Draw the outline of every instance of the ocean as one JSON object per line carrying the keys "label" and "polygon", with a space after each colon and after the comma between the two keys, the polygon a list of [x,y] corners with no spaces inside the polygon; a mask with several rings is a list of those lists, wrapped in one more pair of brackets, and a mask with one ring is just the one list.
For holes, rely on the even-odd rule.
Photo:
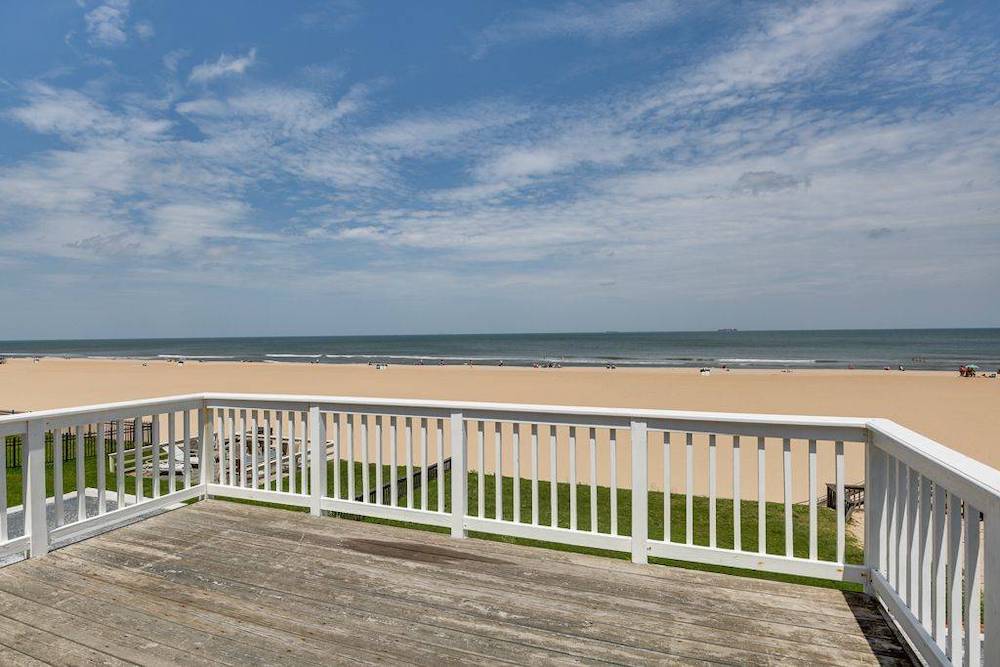
{"label": "ocean", "polygon": [[246,361],[271,362],[439,364],[527,365],[552,363],[567,366],[602,366],[610,363],[623,367],[716,366],[774,368],[894,368],[956,370],[960,364],[976,363],[984,370],[1000,369],[1000,328],[982,329],[649,332],[291,337],[12,341],[0,342],[0,357],[35,356]]}

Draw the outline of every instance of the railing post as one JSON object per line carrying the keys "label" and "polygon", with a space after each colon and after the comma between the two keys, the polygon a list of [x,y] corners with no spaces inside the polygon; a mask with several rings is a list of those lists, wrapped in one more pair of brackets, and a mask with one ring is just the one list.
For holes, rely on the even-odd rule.
{"label": "railing post", "polygon": [[873,573],[879,571],[881,565],[880,548],[881,523],[883,519],[884,477],[884,458],[874,446],[871,432],[867,431],[865,437],[865,507],[864,562],[866,571],[865,592],[870,595],[875,594],[872,585]]}
{"label": "railing post", "polygon": [[209,498],[208,485],[212,483],[214,479],[215,457],[214,434],[213,430],[212,409],[205,402],[199,411],[199,483],[204,491],[201,499]]}
{"label": "railing post", "polygon": [[26,532],[29,536],[30,558],[42,557],[48,552],[49,544],[48,525],[46,504],[45,451],[45,427],[44,422],[33,420],[27,423],[27,443],[21,452],[26,452],[25,477],[25,495],[23,503],[25,514],[25,524]]}
{"label": "railing post", "polygon": [[984,665],[1000,665],[1000,498],[994,497],[992,502],[984,511],[984,533],[983,548],[985,569],[984,574],[985,587],[984,616],[985,638],[982,655]]}
{"label": "railing post", "polygon": [[630,442],[631,454],[631,477],[632,481],[631,500],[631,534],[632,562],[643,564],[648,562],[647,544],[648,536],[648,451],[647,426],[645,422],[632,421]]}
{"label": "railing post", "polygon": [[452,413],[450,418],[451,452],[452,465],[451,470],[451,494],[452,538],[462,538],[466,537],[465,528],[465,518],[467,513],[468,497],[468,486],[465,427],[462,413]]}
{"label": "railing post", "polygon": [[310,482],[309,489],[311,498],[310,513],[314,516],[322,516],[321,502],[326,492],[327,479],[325,442],[326,438],[325,419],[322,419],[319,406],[310,406],[309,413],[310,467]]}

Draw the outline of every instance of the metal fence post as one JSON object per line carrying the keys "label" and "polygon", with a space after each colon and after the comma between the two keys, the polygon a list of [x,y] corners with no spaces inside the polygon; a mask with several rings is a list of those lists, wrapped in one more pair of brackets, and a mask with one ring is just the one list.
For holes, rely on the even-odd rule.
{"label": "metal fence post", "polygon": [[27,452],[27,464],[24,469],[25,475],[25,495],[23,505],[25,513],[25,532],[29,535],[30,557],[35,558],[43,556],[48,552],[49,544],[48,525],[46,504],[45,449],[45,427],[44,422],[33,420],[27,423],[27,447],[21,450]]}
{"label": "metal fence post", "polygon": [[645,422],[632,421],[630,443],[631,455],[631,519],[632,523],[631,532],[632,562],[643,564],[648,562],[647,542],[648,538],[648,455],[647,426]]}
{"label": "metal fence post", "polygon": [[[462,413],[452,413],[450,418],[451,452],[452,465],[451,470],[451,494],[452,538],[464,538],[466,534],[464,525],[467,512],[468,500],[468,483],[465,426]],[[442,478],[438,483],[444,483]]]}

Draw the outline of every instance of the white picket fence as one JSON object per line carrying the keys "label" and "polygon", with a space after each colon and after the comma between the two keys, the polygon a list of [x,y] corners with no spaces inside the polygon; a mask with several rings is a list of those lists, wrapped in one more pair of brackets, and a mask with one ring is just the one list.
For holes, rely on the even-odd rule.
{"label": "white picket fence", "polygon": [[[39,558],[52,548],[193,498],[208,496],[249,499],[308,508],[315,515],[333,512],[445,527],[458,539],[472,531],[624,552],[640,564],[653,557],[861,583],[881,603],[920,657],[930,664],[1000,664],[1000,473],[889,421],[878,419],[642,410],[369,398],[209,393],[0,416],[0,437],[18,435],[27,442],[24,472],[24,534],[8,534],[6,477],[0,476],[0,559],[23,553]],[[88,475],[82,451],[67,464],[57,455],[46,489],[45,439],[107,424],[117,439],[115,453],[106,459],[103,438],[98,440],[96,461],[111,461]],[[860,470],[866,486],[863,562],[848,563],[844,487],[850,467]],[[835,545],[822,545],[817,499],[828,476],[836,488]],[[121,424],[132,418],[151,422],[155,447],[125,452]],[[60,489],[69,474],[75,475],[75,499],[97,494],[97,506],[79,501],[67,512]],[[780,472],[781,503],[768,504],[767,465]],[[783,529],[783,545],[767,545],[767,527],[778,521]],[[757,534],[744,534],[745,512],[753,506]],[[651,507],[648,499],[662,496],[634,490],[664,490],[661,507]],[[709,519],[703,539],[696,503]],[[671,509],[671,490],[683,500],[683,510]],[[135,475],[150,485],[134,484],[134,495],[125,490]],[[758,488],[744,489],[750,478]]]}

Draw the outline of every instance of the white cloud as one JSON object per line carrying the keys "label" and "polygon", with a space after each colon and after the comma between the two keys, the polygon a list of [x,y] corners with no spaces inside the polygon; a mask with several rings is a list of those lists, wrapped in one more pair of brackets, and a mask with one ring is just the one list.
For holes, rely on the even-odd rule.
{"label": "white cloud", "polygon": [[555,9],[527,11],[512,21],[499,23],[489,27],[479,35],[474,57],[481,57],[491,49],[503,43],[565,37],[578,36],[593,40],[602,39],[620,39],[658,28],[675,21],[684,13],[682,5],[671,0],[630,0],[623,2],[569,2]]}
{"label": "white cloud", "polygon": [[155,30],[153,24],[147,20],[136,22],[135,29],[137,35],[141,40],[146,41],[152,39],[155,35]]}
{"label": "white cloud", "polygon": [[221,54],[216,62],[205,62],[192,68],[189,78],[189,82],[205,84],[216,79],[233,76],[242,76],[256,61],[256,48],[251,48],[245,56],[231,56],[227,54]]}
{"label": "white cloud", "polygon": [[107,0],[85,14],[84,18],[89,41],[92,45],[112,47],[121,45],[127,41],[126,24],[129,13],[129,0]]}

